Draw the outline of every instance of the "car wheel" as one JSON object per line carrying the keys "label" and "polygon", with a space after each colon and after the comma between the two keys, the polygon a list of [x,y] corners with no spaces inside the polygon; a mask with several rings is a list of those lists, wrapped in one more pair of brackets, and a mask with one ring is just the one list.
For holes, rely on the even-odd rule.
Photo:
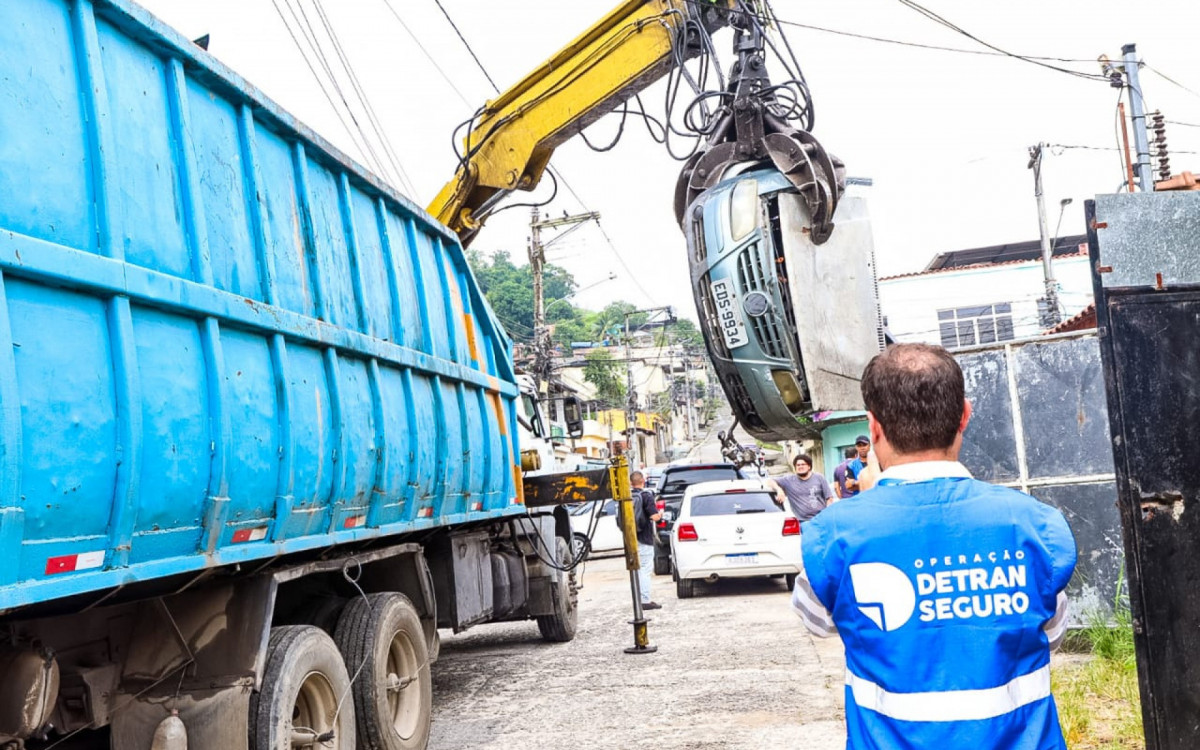
{"label": "car wheel", "polygon": [[654,557],[653,566],[653,573],[656,575],[668,575],[671,571],[671,563],[669,557],[661,557],[656,553]]}
{"label": "car wheel", "polygon": [[786,585],[789,592],[794,590],[797,578],[797,574],[788,574],[785,578]]}
{"label": "car wheel", "polygon": [[676,578],[676,588],[677,598],[684,599],[694,597],[694,580],[686,579]]}

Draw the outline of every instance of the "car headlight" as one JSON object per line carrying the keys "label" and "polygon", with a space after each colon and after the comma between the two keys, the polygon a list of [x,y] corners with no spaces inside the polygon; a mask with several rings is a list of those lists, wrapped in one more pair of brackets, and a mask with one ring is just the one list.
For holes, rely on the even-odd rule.
{"label": "car headlight", "polygon": [[736,184],[732,193],[730,205],[730,230],[733,241],[739,241],[747,236],[756,228],[758,220],[758,188],[756,179],[744,179]]}
{"label": "car headlight", "polygon": [[804,401],[800,386],[794,374],[786,370],[772,370],[771,375],[784,403],[791,412],[798,413],[803,409]]}

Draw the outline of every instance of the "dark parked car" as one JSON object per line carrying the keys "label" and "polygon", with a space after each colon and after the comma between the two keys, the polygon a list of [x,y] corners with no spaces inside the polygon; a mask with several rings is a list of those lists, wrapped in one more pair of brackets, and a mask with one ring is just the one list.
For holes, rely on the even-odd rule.
{"label": "dark parked car", "polygon": [[654,549],[654,574],[665,575],[670,574],[670,533],[675,519],[678,515],[686,488],[691,485],[704,482],[741,479],[745,477],[735,465],[727,463],[713,464],[673,464],[664,469],[660,481],[656,499],[663,516],[657,525]]}

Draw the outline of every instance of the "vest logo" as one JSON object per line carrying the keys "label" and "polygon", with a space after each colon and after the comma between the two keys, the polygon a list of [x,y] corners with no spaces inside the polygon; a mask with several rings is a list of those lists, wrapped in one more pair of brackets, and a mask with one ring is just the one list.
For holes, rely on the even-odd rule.
{"label": "vest logo", "polygon": [[874,562],[849,565],[849,572],[859,610],[882,630],[891,632],[898,629],[908,622],[916,608],[916,592],[910,579],[902,570],[885,563]]}

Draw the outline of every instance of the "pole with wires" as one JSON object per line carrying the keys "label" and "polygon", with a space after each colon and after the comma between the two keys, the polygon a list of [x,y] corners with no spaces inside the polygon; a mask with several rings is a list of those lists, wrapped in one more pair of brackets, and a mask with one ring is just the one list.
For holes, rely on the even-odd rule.
{"label": "pole with wires", "polygon": [[1136,171],[1140,189],[1146,193],[1154,190],[1153,170],[1151,165],[1148,132],[1146,124],[1145,107],[1139,76],[1139,65],[1136,52],[1136,45],[1131,43],[1123,46],[1122,51],[1124,58],[1124,71],[1129,93],[1133,134],[1137,157]]}
{"label": "pole with wires", "polygon": [[1045,317],[1039,324],[1045,328],[1052,327],[1061,321],[1056,279],[1054,277],[1052,265],[1052,249],[1045,205],[1042,178],[1042,163],[1046,143],[1040,143],[1029,148],[1030,158],[1028,167],[1033,170],[1035,185],[1035,195],[1037,206],[1045,288]]}

